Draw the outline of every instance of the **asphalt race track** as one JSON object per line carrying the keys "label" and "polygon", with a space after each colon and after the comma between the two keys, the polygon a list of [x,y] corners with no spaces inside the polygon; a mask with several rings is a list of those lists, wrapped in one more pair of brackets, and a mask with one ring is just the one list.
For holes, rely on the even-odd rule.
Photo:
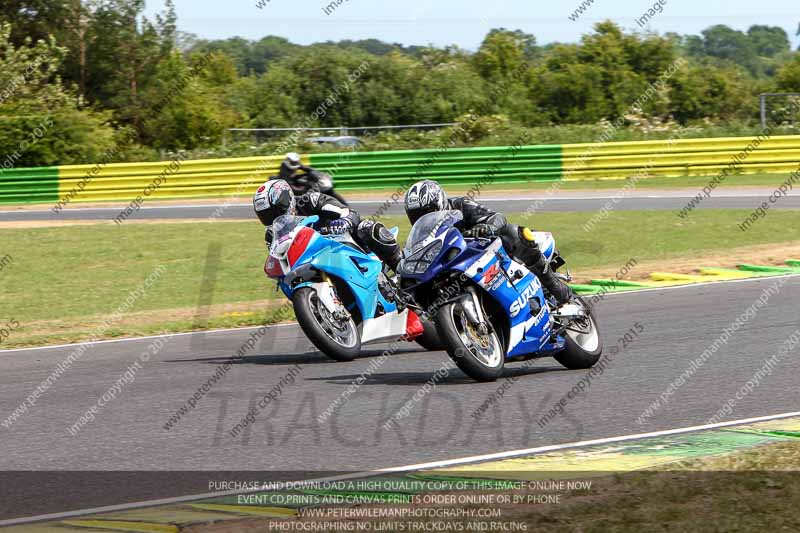
{"label": "asphalt race track", "polygon": [[[616,198],[618,202],[613,204],[615,210],[681,210],[697,192],[656,191],[632,192],[623,196],[616,191],[606,193],[562,192],[553,195],[541,194],[520,198],[483,195],[477,200],[488,205],[502,204],[502,210],[509,213],[526,212],[539,200],[536,210],[542,212],[577,211],[587,212],[600,210],[605,205]],[[119,212],[119,207],[107,208],[81,208],[79,203],[57,214],[48,209],[36,210],[0,210],[0,222],[56,220],[112,220]],[[144,206],[131,218],[136,219],[203,219],[212,216],[223,204],[219,201],[209,201],[209,205],[186,205]],[[743,189],[715,193],[710,199],[704,199],[697,209],[753,209],[765,201],[773,191],[768,189]],[[249,220],[253,218],[252,204],[239,201],[220,211],[219,219],[244,219]],[[379,211],[384,201],[365,200],[351,203],[364,217]],[[790,194],[770,206],[775,209],[800,209],[800,194]],[[399,215],[403,213],[403,202],[391,203],[387,215]]]}
{"label": "asphalt race track", "polygon": [[[354,472],[540,446],[699,425],[715,414],[800,325],[797,302],[800,277],[785,277],[785,286],[673,395],[669,403],[641,425],[635,421],[642,411],[737,319],[777,278],[609,295],[597,305],[607,352],[613,358],[603,374],[595,376],[584,393],[567,402],[565,410],[542,428],[537,421],[589,372],[564,370],[552,359],[539,360],[528,370],[518,364],[507,366],[505,378],[516,377],[501,401],[478,421],[471,414],[502,384],[476,384],[455,369],[409,407],[408,414],[387,429],[382,426],[449,360],[443,352],[425,353],[410,345],[383,361],[379,357],[383,347],[374,347],[352,363],[335,363],[314,351],[295,324],[271,328],[242,361],[236,364],[168,431],[163,425],[256,330],[252,329],[166,337],[163,349],[140,367],[132,381],[74,436],[68,430],[148,348],[155,339],[129,340],[94,344],[11,428],[0,428],[0,471],[77,471],[239,471],[252,470],[305,478],[309,472]],[[149,490],[137,492],[137,483],[69,485],[70,476],[49,476],[48,482],[36,489],[46,496],[32,499],[18,486],[6,498],[0,519],[187,494],[179,476],[161,476]],[[0,421],[5,419],[76,348],[72,346],[0,352]],[[800,401],[798,358],[786,356],[775,373],[738,404],[728,420],[794,411]],[[319,423],[317,419],[371,364],[373,372],[332,416]],[[271,390],[274,397],[248,429],[232,439],[229,431]],[[638,323],[644,332],[624,349],[619,338]],[[70,494],[73,498],[45,497]]]}

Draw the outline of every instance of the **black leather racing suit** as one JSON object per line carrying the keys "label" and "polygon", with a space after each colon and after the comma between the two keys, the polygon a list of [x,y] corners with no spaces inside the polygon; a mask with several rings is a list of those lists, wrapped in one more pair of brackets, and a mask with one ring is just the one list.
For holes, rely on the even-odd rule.
{"label": "black leather racing suit", "polygon": [[[391,270],[396,271],[401,255],[400,248],[395,237],[382,223],[369,220],[361,220],[359,214],[332,197],[315,191],[311,191],[301,196],[296,197],[296,212],[297,216],[307,217],[317,215],[320,220],[313,226],[323,233],[331,232],[335,228],[340,232],[348,232],[353,236],[355,241],[370,251],[374,252]],[[265,236],[268,246],[271,242],[272,235],[271,227],[267,227]]]}
{"label": "black leather racing suit", "polygon": [[468,197],[449,198],[449,207],[462,213],[464,219],[455,226],[462,231],[475,233],[475,236],[496,236],[500,237],[506,250],[517,259],[521,261],[533,272],[537,275],[545,288],[562,305],[570,301],[574,296],[572,290],[553,273],[550,265],[535,242],[525,238],[520,227],[509,223],[504,215],[476,202]]}
{"label": "black leather racing suit", "polygon": [[297,169],[291,169],[285,160],[281,165],[278,175],[271,178],[272,179],[280,179],[288,182],[297,196],[307,193],[312,187],[313,183],[309,175],[313,168],[302,165]]}
{"label": "black leather racing suit", "polygon": [[[285,160],[280,167],[278,175],[272,177],[269,179],[281,179],[287,181],[295,194],[298,196],[303,195],[311,191],[316,190],[319,192],[318,178],[312,174],[316,169],[302,165],[296,170],[292,170]],[[342,196],[337,193],[333,188],[328,191],[324,191],[324,194],[331,196],[343,204],[348,205]]]}

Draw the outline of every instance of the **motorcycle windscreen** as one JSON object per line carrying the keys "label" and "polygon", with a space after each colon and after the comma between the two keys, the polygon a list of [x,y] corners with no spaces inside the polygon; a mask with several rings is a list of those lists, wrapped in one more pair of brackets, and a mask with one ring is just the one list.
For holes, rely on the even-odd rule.
{"label": "motorcycle windscreen", "polygon": [[427,214],[420,218],[413,226],[404,249],[404,257],[408,257],[420,250],[436,239],[437,235],[447,231],[452,226],[463,219],[463,215],[460,211],[454,210],[448,211],[439,211]]}
{"label": "motorcycle windscreen", "polygon": [[273,239],[270,249],[270,255],[280,258],[285,257],[292,240],[292,233],[296,228],[308,225],[311,220],[309,217],[300,217],[287,215],[276,218],[272,225]]}

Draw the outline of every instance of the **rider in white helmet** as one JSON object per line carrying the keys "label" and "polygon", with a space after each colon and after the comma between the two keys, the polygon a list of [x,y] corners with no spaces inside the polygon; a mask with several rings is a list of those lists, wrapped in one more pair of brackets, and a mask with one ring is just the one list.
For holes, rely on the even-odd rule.
{"label": "rider in white helmet", "polygon": [[279,172],[278,177],[290,183],[294,178],[301,178],[303,174],[307,174],[313,169],[302,164],[301,156],[297,153],[291,152],[286,157],[282,163]]}

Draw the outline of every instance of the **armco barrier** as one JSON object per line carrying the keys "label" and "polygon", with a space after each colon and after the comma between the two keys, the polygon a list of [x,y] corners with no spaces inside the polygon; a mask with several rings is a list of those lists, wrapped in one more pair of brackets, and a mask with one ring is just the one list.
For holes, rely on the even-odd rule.
{"label": "armco barrier", "polygon": [[145,189],[161,175],[167,177],[159,187],[151,190],[147,198],[172,199],[220,196],[249,193],[249,187],[264,181],[278,172],[283,156],[187,161],[172,162],[134,163],[99,165],[86,165],[25,169],[0,170],[0,203],[55,203],[68,197],[70,202],[89,201],[130,201],[144,194]]}
{"label": "armco barrier", "polygon": [[378,152],[356,152],[336,154],[315,154],[310,156],[311,165],[334,174],[337,184],[343,188],[371,188],[392,187],[422,179],[431,178],[446,184],[473,183],[487,176],[493,176],[492,180],[499,182],[522,182],[534,180],[559,180],[562,176],[562,147],[558,145],[517,147],[492,147],[390,151]]}
{"label": "armco barrier", "polygon": [[[409,150],[374,152],[351,152],[303,156],[306,162],[335,176],[338,185],[344,190],[403,187],[419,179],[432,178],[450,185],[494,182],[499,183],[617,178],[636,176],[712,176],[723,170],[755,140],[749,137],[735,138],[691,139],[587,144]],[[170,162],[97,165],[89,165],[23,169],[0,170],[0,203],[53,202],[69,197],[71,201],[130,201],[141,195],[147,186],[170,166]],[[282,156],[233,159],[182,161],[179,170],[148,196],[160,199],[223,196],[246,193],[249,188],[277,173]],[[800,161],[800,136],[781,136],[766,139],[739,161],[734,173],[784,173],[796,170]]]}

